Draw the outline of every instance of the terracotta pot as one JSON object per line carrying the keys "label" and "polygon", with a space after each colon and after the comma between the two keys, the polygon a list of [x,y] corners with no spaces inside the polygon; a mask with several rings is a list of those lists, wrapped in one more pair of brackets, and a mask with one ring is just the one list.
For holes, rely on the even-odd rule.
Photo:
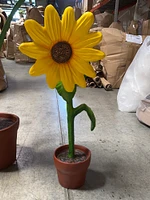
{"label": "terracotta pot", "polygon": [[11,125],[7,127],[0,130],[0,170],[6,168],[15,162],[16,158],[16,148],[17,132],[19,125],[19,117],[16,116],[16,115],[5,113],[0,113],[0,118],[4,118],[12,120],[14,123]]}
{"label": "terracotta pot", "polygon": [[91,158],[91,154],[90,150],[83,146],[77,145],[75,145],[75,149],[77,149],[83,151],[86,155],[87,156],[86,160],[78,163],[69,163],[60,161],[57,157],[61,152],[67,149],[68,149],[68,145],[63,145],[55,150],[54,155],[54,160],[55,166],[57,170],[58,178],[60,185],[64,187],[65,188],[71,189],[75,189],[79,188],[84,185],[87,170],[89,166]]}

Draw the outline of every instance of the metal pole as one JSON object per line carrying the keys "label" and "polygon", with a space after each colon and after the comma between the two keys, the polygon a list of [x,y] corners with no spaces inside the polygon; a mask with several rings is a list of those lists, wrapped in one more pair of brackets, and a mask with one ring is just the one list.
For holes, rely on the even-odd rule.
{"label": "metal pole", "polygon": [[115,5],[114,18],[114,22],[117,22],[118,21],[118,17],[119,5],[119,0],[116,0]]}
{"label": "metal pole", "polygon": [[88,7],[87,11],[90,11],[92,8],[93,4],[93,0],[88,0]]}

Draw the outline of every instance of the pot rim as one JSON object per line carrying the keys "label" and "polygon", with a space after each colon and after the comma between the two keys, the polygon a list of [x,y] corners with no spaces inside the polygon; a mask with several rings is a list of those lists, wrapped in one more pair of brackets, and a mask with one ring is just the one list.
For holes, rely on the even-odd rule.
{"label": "pot rim", "polygon": [[18,123],[19,125],[19,117],[16,115],[12,113],[1,113],[0,111],[0,118],[12,119],[16,119],[15,120],[13,124],[8,126],[8,127],[1,129],[0,132],[4,131],[8,129]]}
{"label": "pot rim", "polygon": [[[68,165],[78,165],[84,163],[88,160],[90,159],[91,155],[91,151],[86,147],[82,145],[75,144],[74,146],[76,147],[82,147],[86,149],[87,151],[88,149],[88,154],[86,154],[86,159],[83,161],[76,163],[72,163],[64,162],[57,158],[56,153],[60,148],[65,147],[67,148],[69,145],[67,144],[63,144],[65,145],[62,145],[55,149],[54,153],[54,157],[53,155],[54,159],[55,159],[59,161],[60,163]],[[79,148],[75,148],[77,149]],[[83,151],[82,149],[81,151]]]}

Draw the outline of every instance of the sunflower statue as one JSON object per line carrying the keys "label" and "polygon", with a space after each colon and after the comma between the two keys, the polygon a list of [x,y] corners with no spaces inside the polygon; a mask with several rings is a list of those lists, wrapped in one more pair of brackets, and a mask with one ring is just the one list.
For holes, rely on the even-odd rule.
{"label": "sunflower statue", "polygon": [[25,27],[33,42],[22,43],[19,47],[20,51],[30,57],[36,59],[36,61],[30,69],[28,73],[32,76],[39,76],[45,74],[46,76],[46,81],[49,87],[52,89],[56,88],[57,92],[66,101],[67,111],[68,132],[69,150],[68,157],[73,159],[75,155],[74,140],[74,120],[75,116],[84,110],[86,111],[91,121],[91,130],[95,129],[95,118],[94,114],[90,108],[85,104],[83,104],[75,108],[73,106],[73,98],[75,94],[77,86],[86,87],[85,75],[93,78],[95,77],[95,73],[92,67],[89,62],[94,61],[100,60],[104,57],[104,53],[99,50],[92,48],[97,45],[101,41],[102,37],[101,32],[90,33],[89,31],[94,21],[94,15],[90,12],[85,12],[76,22],[75,17],[74,9],[71,7],[67,7],[64,12],[61,20],[55,8],[51,5],[48,5],[45,10],[44,19],[44,26],[40,25],[35,21],[30,19],[25,21]]}

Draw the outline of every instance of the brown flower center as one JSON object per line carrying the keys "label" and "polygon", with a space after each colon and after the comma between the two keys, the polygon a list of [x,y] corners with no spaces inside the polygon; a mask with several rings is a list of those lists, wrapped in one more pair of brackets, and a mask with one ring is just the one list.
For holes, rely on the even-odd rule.
{"label": "brown flower center", "polygon": [[69,43],[68,43],[64,41],[63,42],[59,42],[54,45],[51,50],[51,54],[54,61],[58,63],[64,63],[66,62],[71,58],[72,54],[72,49]]}

